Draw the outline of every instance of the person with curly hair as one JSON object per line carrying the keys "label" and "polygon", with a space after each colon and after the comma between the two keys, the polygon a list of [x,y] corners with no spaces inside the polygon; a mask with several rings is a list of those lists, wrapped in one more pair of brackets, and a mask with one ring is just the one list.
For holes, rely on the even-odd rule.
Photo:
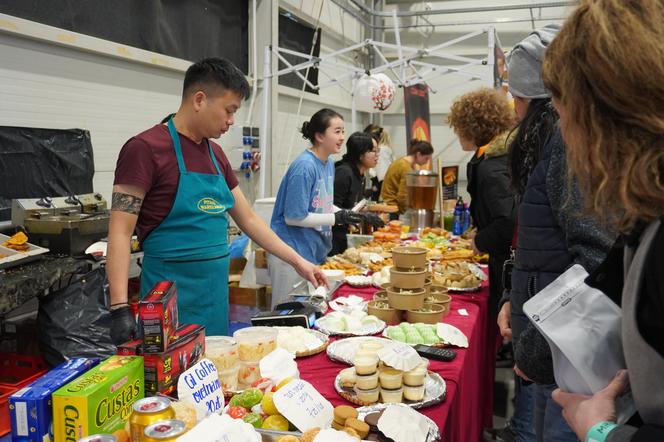
{"label": "person with curly hair", "polygon": [[[622,342],[627,371],[620,371],[607,387],[591,396],[555,391],[552,398],[563,407],[563,415],[580,440],[608,442],[664,440],[664,384],[661,380],[664,369],[664,228],[664,84],[664,0],[582,0],[549,47],[543,65],[543,79],[553,96],[553,102],[560,115],[562,135],[567,145],[567,157],[570,170],[577,182],[587,208],[623,235],[607,259],[588,281],[622,306]],[[639,418],[617,426],[615,400],[627,390],[631,391]]]}
{"label": "person with curly hair", "polygon": [[473,249],[478,253],[489,253],[490,293],[489,307],[491,316],[496,316],[498,304],[503,292],[502,271],[504,261],[508,259],[514,226],[515,206],[514,194],[511,188],[507,160],[507,134],[514,124],[513,113],[505,94],[486,87],[463,95],[455,100],[448,116],[448,123],[458,137],[463,150],[475,153],[467,166],[468,192],[471,197],[470,210],[473,224],[476,229],[472,242]]}

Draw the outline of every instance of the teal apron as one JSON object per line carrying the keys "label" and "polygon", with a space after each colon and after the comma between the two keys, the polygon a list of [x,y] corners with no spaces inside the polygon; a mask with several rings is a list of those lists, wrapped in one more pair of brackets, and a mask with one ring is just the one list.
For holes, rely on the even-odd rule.
{"label": "teal apron", "polygon": [[175,201],[168,215],[147,237],[142,244],[144,255],[141,279],[141,298],[147,295],[156,282],[164,280],[176,280],[179,317],[179,323],[205,325],[207,335],[228,335],[229,329],[228,306],[228,283],[229,261],[227,234],[228,221],[226,212],[234,206],[234,200],[207,139],[208,151],[217,174],[192,173],[186,170],[178,134],[171,118],[168,125],[178,163],[180,175]]}

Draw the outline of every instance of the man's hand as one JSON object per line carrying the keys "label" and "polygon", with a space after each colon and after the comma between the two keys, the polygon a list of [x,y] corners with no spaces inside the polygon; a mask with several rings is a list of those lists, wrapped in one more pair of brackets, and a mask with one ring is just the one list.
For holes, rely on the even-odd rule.
{"label": "man's hand", "polygon": [[329,281],[322,270],[317,266],[316,266],[301,257],[300,259],[293,267],[300,276],[311,283],[315,288],[317,288],[322,285],[328,288],[330,287]]}
{"label": "man's hand", "polygon": [[515,364],[513,368],[515,372],[519,377],[528,382],[533,382],[528,376],[519,369],[517,365],[516,366]]}
{"label": "man's hand", "polygon": [[365,222],[370,225],[374,227],[383,227],[385,224],[383,220],[377,215],[373,213],[363,213],[362,215]]}
{"label": "man's hand", "polygon": [[474,236],[471,240],[471,248],[476,255],[479,255],[483,253],[477,247],[475,241],[475,239]]}
{"label": "man's hand", "polygon": [[563,392],[559,389],[554,390],[551,398],[563,408],[563,415],[570,427],[576,434],[579,440],[585,440],[588,431],[595,425],[601,422],[615,422],[616,418],[615,401],[616,397],[628,390],[629,386],[629,382],[627,370],[620,370],[607,387],[591,396]]}
{"label": "man's hand", "polygon": [[512,331],[510,323],[511,311],[511,303],[508,301],[503,304],[503,305],[498,315],[497,321],[500,331],[501,336],[506,339],[510,341],[512,340]]}
{"label": "man's hand", "polygon": [[335,225],[341,225],[360,224],[363,220],[362,214],[354,212],[346,209],[342,209],[335,212]]}
{"label": "man's hand", "polygon": [[128,305],[124,305],[110,311],[112,320],[111,329],[111,339],[114,345],[119,345],[133,339],[135,333],[136,325],[135,319],[130,307]]}

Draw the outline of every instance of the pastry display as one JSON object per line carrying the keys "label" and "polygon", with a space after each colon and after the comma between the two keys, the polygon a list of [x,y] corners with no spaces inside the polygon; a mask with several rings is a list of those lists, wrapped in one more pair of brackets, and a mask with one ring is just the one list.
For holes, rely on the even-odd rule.
{"label": "pastry display", "polygon": [[389,338],[396,341],[414,345],[416,344],[433,345],[441,345],[445,342],[438,336],[436,325],[430,324],[418,323],[412,324],[407,322],[403,322],[397,326],[390,326],[384,331],[384,335]]}
{"label": "pastry display", "polygon": [[366,313],[360,310],[354,310],[349,313],[337,311],[332,312],[317,320],[316,325],[319,329],[331,334],[364,335],[374,334],[383,330],[385,326],[385,322],[374,316]]}
{"label": "pastry display", "polygon": [[482,280],[481,276],[473,266],[475,265],[464,261],[442,262],[434,267],[434,282],[450,289],[460,288],[464,289],[479,288],[481,284]]}

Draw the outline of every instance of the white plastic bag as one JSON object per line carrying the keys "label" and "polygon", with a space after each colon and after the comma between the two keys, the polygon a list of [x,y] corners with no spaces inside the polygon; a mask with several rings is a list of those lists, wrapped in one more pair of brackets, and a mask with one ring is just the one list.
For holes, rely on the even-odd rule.
{"label": "white plastic bag", "polygon": [[[626,368],[622,345],[622,310],[600,291],[584,284],[588,274],[582,266],[574,265],[535,296],[526,302],[523,307],[524,312],[538,330],[547,340],[551,349],[556,383],[563,391],[587,395],[591,395],[606,387],[620,369]],[[632,397],[628,394],[618,398],[617,405],[619,423],[623,423],[636,412]]]}
{"label": "white plastic bag", "polygon": [[239,287],[244,288],[248,288],[253,289],[261,287],[256,283],[255,251],[252,248],[252,242],[253,241],[249,240],[246,247],[244,251],[244,256],[246,260],[246,264],[241,276]]}

